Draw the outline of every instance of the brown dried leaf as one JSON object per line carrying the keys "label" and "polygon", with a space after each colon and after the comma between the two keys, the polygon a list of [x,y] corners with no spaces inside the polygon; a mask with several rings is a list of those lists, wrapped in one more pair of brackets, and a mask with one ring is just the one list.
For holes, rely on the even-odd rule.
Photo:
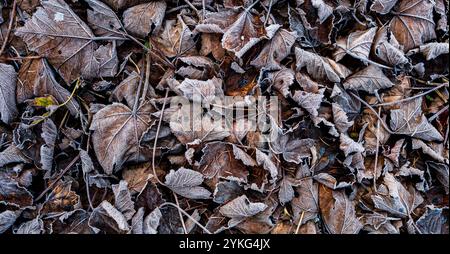
{"label": "brown dried leaf", "polygon": [[95,152],[100,163],[106,173],[111,174],[116,171],[120,170],[123,164],[128,161],[140,161],[144,155],[141,150],[140,144],[140,140],[143,134],[153,123],[150,116],[153,108],[149,103],[145,103],[139,107],[135,111],[122,104],[114,103],[103,108],[94,115],[90,128],[93,132],[92,137],[92,141]]}
{"label": "brown dried leaf", "polygon": [[433,20],[433,10],[434,2],[429,0],[400,0],[398,6],[398,10],[395,14],[389,25],[393,33],[398,40],[404,47],[405,52],[413,48],[419,47],[423,43],[436,38],[435,30],[435,24]]}
{"label": "brown dried leaf", "polygon": [[325,187],[321,186],[319,189],[319,199],[320,211],[326,228],[329,233],[334,234],[357,234],[363,226],[359,219],[356,216],[355,208],[352,202],[347,196],[344,191],[334,191]]}
{"label": "brown dried leaf", "polygon": [[162,24],[164,17],[167,5],[165,1],[150,1],[150,2],[134,6],[124,11],[123,16],[123,23],[125,28],[130,34],[142,37],[143,38],[152,33],[158,33]]}

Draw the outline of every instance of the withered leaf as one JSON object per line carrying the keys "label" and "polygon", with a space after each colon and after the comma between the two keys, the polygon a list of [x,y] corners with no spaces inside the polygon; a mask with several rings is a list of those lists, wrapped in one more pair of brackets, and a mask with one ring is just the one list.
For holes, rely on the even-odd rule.
{"label": "withered leaf", "polygon": [[68,210],[72,210],[80,208],[80,197],[75,192],[71,190],[72,182],[70,181],[64,182],[59,180],[58,182],[51,192],[47,197],[44,205],[42,209],[42,213],[60,213]]}
{"label": "withered leaf", "polygon": [[151,33],[157,33],[162,25],[167,5],[165,1],[150,1],[150,2],[134,6],[126,10],[123,14],[123,21],[125,29],[132,34],[141,37],[145,37]]}
{"label": "withered leaf", "polygon": [[312,77],[317,80],[329,81],[339,83],[341,79],[346,78],[351,72],[344,66],[335,62],[332,60],[310,52],[304,50],[300,48],[295,49],[296,58],[296,62],[297,70],[301,70],[305,66],[308,73]]}
{"label": "withered leaf", "polygon": [[193,39],[193,33],[185,23],[180,15],[177,20],[165,20],[163,26],[158,35],[153,41],[158,48],[163,52],[166,57],[170,57],[181,56],[188,54],[190,52],[195,51],[195,43]]}
{"label": "withered leaf", "polygon": [[300,159],[310,157],[310,152],[311,154],[310,148],[314,147],[315,141],[312,139],[296,139],[288,135],[280,135],[272,144],[274,151],[278,154],[282,154],[284,159],[289,162],[292,162],[298,164],[302,160]]}
{"label": "withered leaf", "polygon": [[27,207],[32,205],[33,201],[33,197],[31,193],[25,188],[20,186],[16,181],[6,176],[0,175],[0,204],[11,205],[17,206],[21,208]]}
{"label": "withered leaf", "polygon": [[437,179],[443,186],[447,195],[449,192],[449,168],[448,164],[440,163],[436,163],[432,161],[427,161],[426,164],[428,169],[430,169],[436,173],[437,175]]}
{"label": "withered leaf", "polygon": [[222,80],[215,77],[214,78],[206,80],[207,81],[189,79],[187,78],[180,84],[178,88],[182,91],[185,97],[196,102],[200,102],[207,103],[212,102],[216,96],[223,96],[223,92],[221,88],[222,86]]}
{"label": "withered leaf", "polygon": [[345,156],[347,156],[352,153],[360,153],[364,152],[364,148],[360,143],[356,142],[345,134],[346,133],[341,133],[340,136],[340,143],[339,148],[344,152]]}
{"label": "withered leaf", "polygon": [[24,26],[17,29],[16,35],[22,38],[30,49],[46,57],[49,61],[61,74],[65,81],[69,83],[80,76],[87,78],[93,78],[100,74],[101,67],[106,62],[101,53],[96,50],[100,48],[94,40],[95,36],[91,30],[71,9],[64,1],[60,0],[41,0],[42,7],[38,7],[32,18],[27,21]]}
{"label": "withered leaf", "polygon": [[373,51],[376,56],[387,64],[391,66],[403,66],[410,62],[405,56],[403,52],[403,48],[392,33],[387,27],[383,27],[378,30],[374,40],[374,44]]}
{"label": "withered leaf", "polygon": [[119,32],[123,32],[125,31],[120,20],[116,14],[109,6],[98,0],[86,0],[90,8],[87,11],[87,19],[88,23],[92,26],[95,35],[100,36],[120,36]]}
{"label": "withered leaf", "polygon": [[114,201],[115,199],[114,205],[124,216],[127,220],[130,220],[136,211],[135,212],[134,206],[134,202],[132,201],[130,192],[128,188],[128,184],[126,181],[122,180],[118,183],[120,184],[112,185],[112,189],[114,193]]}
{"label": "withered leaf", "polygon": [[15,95],[16,89],[17,74],[15,71],[13,66],[2,63],[0,63],[0,93],[1,97],[0,104],[0,110],[1,120],[5,123],[9,124],[18,114],[18,111],[16,105],[16,99]]}
{"label": "withered leaf", "polygon": [[389,192],[371,196],[373,202],[376,208],[389,213],[395,216],[402,218],[408,218],[414,209],[423,202],[423,198],[418,194],[416,190],[412,188],[407,189],[390,173],[386,173],[383,182]]}
{"label": "withered leaf", "polygon": [[417,226],[422,234],[448,234],[449,230],[448,223],[448,207],[440,208],[435,207],[431,206],[427,206],[426,211],[416,222]]}
{"label": "withered leaf", "polygon": [[267,208],[267,205],[263,203],[258,203],[260,202],[255,203],[251,202],[245,195],[241,195],[243,196],[238,197],[227,203],[220,208],[220,212],[222,215],[231,219],[228,223],[228,227],[232,227],[242,222],[246,218],[253,216],[263,211]]}
{"label": "withered leaf", "polygon": [[222,142],[212,142],[205,145],[203,150],[204,154],[200,161],[200,166],[199,171],[203,174],[205,178],[212,179],[214,183],[212,188],[215,188],[215,184],[219,182],[219,179],[226,179],[235,181],[240,182],[247,182],[247,177],[249,173],[244,164],[240,160],[236,159],[232,150],[232,147]]}
{"label": "withered leaf", "polygon": [[113,234],[122,233],[122,234],[126,233],[130,230],[130,226],[128,225],[127,220],[124,215],[113,206],[108,201],[104,200],[102,203],[93,210],[89,218],[89,225],[98,231],[100,230],[106,233]]}
{"label": "withered leaf", "polygon": [[374,0],[370,8],[370,10],[371,10],[384,15],[385,14],[389,13],[392,8],[394,7],[398,0]]}
{"label": "withered leaf", "polygon": [[353,121],[349,121],[346,113],[339,104],[335,103],[332,103],[332,107],[334,122],[337,129],[342,133],[346,133],[348,129],[352,126],[353,126],[354,122]]}
{"label": "withered leaf", "polygon": [[390,126],[392,130],[399,134],[408,135],[412,137],[419,138],[426,141],[442,141],[443,138],[433,125],[430,124],[427,119],[422,112],[422,97],[409,101],[403,104],[399,109],[391,110],[391,117]]}
{"label": "withered leaf", "polygon": [[345,89],[358,90],[365,91],[372,94],[381,89],[389,88],[395,85],[384,75],[382,70],[378,67],[374,65],[369,65],[369,66],[347,78],[343,84]]}
{"label": "withered leaf", "polygon": [[377,31],[377,27],[373,27],[369,29],[364,31],[356,31],[352,33],[347,37],[343,37],[336,42],[337,48],[336,52],[333,54],[335,61],[339,61],[347,54],[354,56],[361,59],[368,59],[370,52],[373,40]]}
{"label": "withered leaf", "polygon": [[28,157],[24,155],[20,149],[16,147],[16,145],[12,144],[11,145],[1,152],[0,153],[0,167],[3,167],[8,164],[13,163],[30,163],[31,161]]}
{"label": "withered leaf", "polygon": [[168,187],[176,193],[184,197],[192,199],[206,199],[210,198],[211,194],[208,190],[200,186],[203,182],[203,175],[196,171],[182,167],[177,170],[178,171],[171,170],[167,176],[166,174],[166,179],[165,183],[167,187]]}
{"label": "withered leaf", "polygon": [[44,59],[28,60],[24,63],[19,71],[19,85],[17,91],[17,99],[19,103],[23,103],[26,100],[33,97],[39,97],[48,95],[52,95],[56,99],[58,103],[62,104],[68,101],[65,105],[72,115],[78,115],[80,107],[78,103],[74,98],[70,96],[71,93],[58,82],[55,73],[47,60]]}
{"label": "withered leaf", "polygon": [[266,28],[267,34],[270,41],[266,44],[259,54],[250,64],[258,68],[264,68],[268,70],[277,70],[281,69],[280,62],[286,57],[290,54],[292,46],[295,43],[296,37],[295,33],[282,28],[280,25],[272,25]]}
{"label": "withered leaf", "polygon": [[34,219],[23,223],[21,224],[15,233],[16,234],[39,234],[43,233],[44,229],[44,224],[41,218],[38,217]]}
{"label": "withered leaf", "polygon": [[45,144],[42,145],[40,149],[41,161],[41,166],[43,170],[47,171],[46,174],[47,177],[50,177],[51,172],[53,165],[53,161],[55,144],[57,136],[57,128],[56,126],[51,119],[47,119],[42,125],[42,130],[41,137],[45,140]]}
{"label": "withered leaf", "polygon": [[327,231],[332,234],[356,234],[360,231],[363,226],[358,217],[356,217],[355,207],[347,196],[344,191],[335,191],[322,186],[319,189],[319,196],[320,200],[319,202],[321,215],[322,215]]}
{"label": "withered leaf", "polygon": [[425,56],[426,60],[430,60],[434,59],[439,56],[443,54],[449,54],[449,44],[447,43],[426,43],[428,44],[420,45],[419,49],[421,53]]}
{"label": "withered leaf", "polygon": [[8,210],[5,211],[0,213],[0,234],[4,233],[6,231],[13,225],[16,220],[18,216],[17,216],[16,212]]}
{"label": "withered leaf", "polygon": [[323,94],[324,90],[322,90],[318,92],[320,93],[313,93],[302,91],[296,91],[292,97],[300,106],[306,110],[313,116],[318,116],[318,110],[323,100]]}
{"label": "withered leaf", "polygon": [[243,189],[237,182],[233,181],[222,181],[217,184],[213,194],[213,201],[220,204],[223,204],[242,195],[244,190]]}
{"label": "withered leaf", "polygon": [[404,47],[405,52],[413,48],[419,47],[423,43],[436,38],[435,28],[435,24],[433,20],[433,10],[434,2],[427,0],[414,0],[410,1],[406,0],[400,0],[398,6],[398,10],[389,25],[393,33],[398,40]]}
{"label": "withered leaf", "polygon": [[319,206],[319,200],[318,183],[314,182],[312,178],[301,179],[296,189],[298,193],[298,197],[294,197],[291,202],[294,218],[298,222],[303,212],[303,217],[302,224],[304,224],[310,220],[316,218],[318,215],[319,209],[318,204]]}
{"label": "withered leaf", "polygon": [[93,132],[92,137],[92,141],[95,152],[100,163],[107,174],[111,174],[119,170],[126,161],[140,161],[144,155],[140,146],[140,140],[144,132],[153,124],[150,115],[153,109],[149,103],[145,102],[134,111],[121,103],[114,103],[103,108],[94,115],[90,128]]}
{"label": "withered leaf", "polygon": [[249,9],[245,9],[236,20],[227,30],[223,35],[221,43],[223,48],[234,53],[237,57],[241,57],[253,46],[260,41],[265,34],[264,28],[259,16],[252,14]]}

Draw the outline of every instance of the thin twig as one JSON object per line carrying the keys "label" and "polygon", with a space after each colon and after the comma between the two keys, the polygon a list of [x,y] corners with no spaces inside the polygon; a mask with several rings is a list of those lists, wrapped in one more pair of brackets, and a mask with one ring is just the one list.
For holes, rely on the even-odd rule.
{"label": "thin twig", "polygon": [[352,92],[349,92],[350,96],[351,95],[366,106],[367,107],[375,114],[380,121],[380,122],[387,132],[391,134],[397,134],[389,128],[386,124],[381,117],[373,107],[365,101],[363,100],[358,96]]}
{"label": "thin twig", "polygon": [[300,218],[296,229],[295,234],[298,234],[299,229],[302,223],[302,221],[304,216],[304,212],[303,210]]}
{"label": "thin twig", "polygon": [[47,192],[53,188],[56,184],[64,175],[75,163],[80,158],[80,154],[78,154],[66,167],[53,181],[36,199],[33,201],[35,202],[39,201]]}
{"label": "thin twig", "polygon": [[158,138],[162,121],[163,116],[165,108],[168,95],[169,91],[169,89],[166,89],[166,93],[164,99],[163,105],[162,107],[160,116],[157,129],[156,132],[155,141],[154,141],[152,157],[152,168],[153,174],[157,181],[159,183],[164,186],[166,185],[158,178],[158,177],[156,173],[155,164],[155,154],[157,143]]}
{"label": "thin twig", "polygon": [[449,109],[449,105],[447,105],[441,109],[433,115],[428,119],[429,121],[430,122],[431,122],[441,115],[444,112]]}
{"label": "thin twig", "polygon": [[415,95],[411,97],[405,98],[400,100],[389,102],[381,103],[373,105],[374,106],[385,106],[392,105],[408,101],[418,98],[433,92],[445,86],[448,86],[448,83],[444,83],[425,92]]}
{"label": "thin twig", "polygon": [[8,29],[3,42],[2,46],[0,50],[0,55],[2,55],[5,49],[8,42],[9,38],[12,28],[15,18],[16,14],[17,0],[14,0],[11,13],[10,16],[10,20],[8,25]]}
{"label": "thin twig", "polygon": [[[183,218],[183,214],[182,214],[180,209],[178,209],[178,211],[181,223],[185,234],[189,233],[188,232]],[[180,207],[178,198],[176,193],[174,192],[173,191],[173,195],[175,199],[177,206]]]}
{"label": "thin twig", "polygon": [[264,22],[264,25],[263,26],[265,27],[270,17],[271,10],[272,8],[273,0],[270,0],[269,7],[268,12],[267,10],[266,18]]}
{"label": "thin twig", "polygon": [[[380,132],[379,134],[380,124],[380,119],[377,120],[376,138],[376,152],[375,157],[373,179],[373,183],[374,191],[377,192],[377,188],[376,184],[377,178],[377,172],[379,148],[379,138]],[[378,113],[379,114],[381,114],[381,108],[380,106]]]}

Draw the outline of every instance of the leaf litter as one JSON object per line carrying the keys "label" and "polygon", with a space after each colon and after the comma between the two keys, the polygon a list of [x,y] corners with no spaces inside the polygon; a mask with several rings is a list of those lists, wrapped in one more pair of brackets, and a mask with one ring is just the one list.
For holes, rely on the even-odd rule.
{"label": "leaf litter", "polygon": [[[449,142],[448,67],[449,42],[447,16],[449,6],[447,0],[322,0],[224,1],[120,0],[6,0],[0,11],[0,234],[177,234],[181,233],[338,234],[449,234]],[[186,121],[195,130],[185,129],[186,110],[170,101],[174,99],[200,105],[202,112]],[[256,111],[251,101],[255,97],[277,98]],[[269,115],[271,104],[277,104],[278,117]],[[271,127],[264,130],[252,128],[262,121]],[[244,121],[253,114],[260,117],[256,122]]]}

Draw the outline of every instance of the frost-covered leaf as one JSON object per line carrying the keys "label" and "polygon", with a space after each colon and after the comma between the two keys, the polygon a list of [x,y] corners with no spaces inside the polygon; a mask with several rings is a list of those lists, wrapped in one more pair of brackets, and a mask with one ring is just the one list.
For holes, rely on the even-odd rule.
{"label": "frost-covered leaf", "polygon": [[51,171],[53,167],[53,161],[55,144],[57,136],[57,128],[56,126],[51,119],[47,119],[42,125],[42,131],[41,136],[45,142],[46,143],[42,145],[40,149],[41,161],[40,159],[41,164],[41,168],[45,171],[46,171],[46,177],[50,177]]}
{"label": "frost-covered leaf", "polygon": [[398,0],[375,0],[370,7],[370,11],[371,10],[384,15],[389,13],[392,8],[394,7]]}
{"label": "frost-covered leaf", "polygon": [[272,144],[274,151],[278,154],[282,154],[284,159],[289,162],[292,162],[298,164],[302,160],[300,159],[310,157],[311,151],[310,149],[314,146],[315,142],[313,139],[296,139],[288,135],[280,135]]}
{"label": "frost-covered leaf", "polygon": [[319,210],[318,204],[319,206],[319,200],[318,183],[314,182],[312,178],[301,179],[296,189],[298,194],[299,193],[298,197],[294,197],[291,202],[294,218],[297,222],[301,217],[303,212],[303,216],[302,225],[312,219],[317,218]]}
{"label": "frost-covered leaf", "polygon": [[333,54],[335,61],[340,61],[346,54],[350,54],[352,56],[362,59],[368,59],[373,41],[378,27],[373,27],[369,29],[364,31],[356,31],[352,33],[346,37],[341,38],[336,42],[337,48],[336,52]]}
{"label": "frost-covered leaf", "polygon": [[200,186],[203,182],[203,175],[196,171],[182,167],[176,171],[172,170],[170,172],[166,177],[165,185],[175,192],[180,195],[192,199],[210,199],[211,194],[208,190]]}
{"label": "frost-covered leaf", "polygon": [[35,218],[35,219],[22,223],[19,227],[15,232],[15,234],[42,234],[44,230],[44,224],[41,218]]}
{"label": "frost-covered leaf", "polygon": [[149,103],[145,103],[137,108],[135,112],[123,104],[114,103],[103,108],[94,115],[90,128],[93,132],[92,139],[93,146],[98,159],[104,170],[108,174],[118,171],[126,161],[137,161],[142,160],[143,154],[140,144],[140,140],[143,133],[153,124],[150,115],[153,109]]}
{"label": "frost-covered leaf", "polygon": [[249,63],[257,68],[264,68],[267,70],[277,70],[281,69],[280,62],[286,57],[290,54],[292,46],[295,43],[296,37],[295,33],[282,28],[280,25],[272,25],[266,28],[266,29],[269,40],[256,58]]}
{"label": "frost-covered leaf", "polygon": [[251,217],[263,211],[267,208],[267,204],[256,202],[252,202],[248,199],[246,195],[241,195],[243,196],[238,197],[227,203],[220,208],[220,212],[222,215],[231,219],[228,223],[229,226],[234,226],[241,222],[246,218]]}
{"label": "frost-covered leaf", "polygon": [[123,16],[123,23],[126,30],[132,34],[141,37],[145,37],[151,33],[157,33],[162,25],[167,5],[165,1],[150,1],[150,2],[134,6],[124,11]]}
{"label": "frost-covered leaf", "polygon": [[104,52],[101,52],[102,48],[94,40],[95,36],[91,30],[75,13],[63,0],[43,0],[41,3],[42,7],[38,7],[32,18],[27,21],[24,26],[17,29],[16,35],[22,38],[30,50],[46,57],[53,66],[59,71],[66,82],[70,82],[80,76],[87,78],[93,78],[101,73],[101,66],[110,59],[105,59]]}
{"label": "frost-covered leaf", "polygon": [[389,25],[394,35],[403,46],[405,51],[418,47],[423,44],[423,43],[436,38],[435,28],[435,24],[433,20],[433,11],[434,1],[426,0],[400,0],[398,6],[396,13]]}
{"label": "frost-covered leaf", "polygon": [[324,221],[325,227],[328,232],[332,234],[356,234],[360,231],[363,226],[356,214],[355,208],[351,200],[347,196],[344,191],[334,191],[330,189],[326,188],[319,188],[319,199],[320,211]]}
{"label": "frost-covered leaf", "polygon": [[129,226],[126,218],[123,214],[107,201],[105,200],[93,210],[89,218],[89,225],[94,228],[103,232],[111,234],[124,233],[128,232],[130,230],[130,226]]}
{"label": "frost-covered leaf", "polygon": [[383,184],[387,187],[388,193],[382,193],[371,196],[373,202],[376,208],[380,210],[385,211],[389,213],[394,216],[402,218],[407,218],[411,214],[413,210],[423,202],[423,198],[417,192],[414,188],[410,188],[406,189],[391,173],[386,173],[384,177]]}
{"label": "frost-covered leaf", "polygon": [[13,66],[2,63],[0,63],[0,106],[0,110],[1,120],[5,123],[9,124],[18,114],[18,111],[16,105],[16,99],[15,94],[16,88],[17,74],[15,71]]}
{"label": "frost-covered leaf", "polygon": [[6,176],[0,175],[0,204],[12,205],[17,206],[21,208],[31,206],[33,202],[33,197],[31,193],[25,188],[20,186],[16,181]]}
{"label": "frost-covered leaf", "polygon": [[153,39],[153,43],[155,43],[156,47],[160,49],[165,56],[168,57],[182,56],[194,51],[195,51],[195,43],[193,39],[193,34],[180,15],[177,20],[166,20],[163,25],[159,32],[157,37]]}
{"label": "frost-covered leaf", "polygon": [[8,210],[5,211],[0,213],[0,234],[1,234],[8,230],[15,222],[18,216],[17,216],[16,212]]}
{"label": "frost-covered leaf", "polygon": [[62,85],[57,80],[57,75],[46,59],[36,59],[34,60],[25,61],[20,70],[18,76],[19,84],[17,88],[17,102],[22,103],[33,97],[40,97],[48,95],[52,95],[57,101],[60,104],[67,102],[65,105],[72,115],[76,116],[79,113],[80,107],[78,103],[75,99],[70,97],[70,92]]}
{"label": "frost-covered leaf", "polygon": [[304,50],[300,48],[296,48],[295,50],[297,71],[305,67],[308,73],[312,77],[317,80],[331,81],[332,82],[338,83],[349,75],[350,71],[344,66],[335,62],[332,60],[310,52]]}
{"label": "frost-covered leaf", "polygon": [[261,41],[266,32],[260,19],[259,16],[253,14],[248,10],[244,10],[239,16],[236,20],[227,30],[223,35],[221,43],[223,48],[234,53],[237,57],[241,57],[253,46],[257,43]]}
{"label": "frost-covered leaf", "polygon": [[318,110],[323,100],[323,90],[318,93],[311,93],[303,91],[296,91],[292,97],[301,107],[308,111],[308,113],[312,115],[313,116],[318,116]]}
{"label": "frost-covered leaf", "polygon": [[92,25],[93,32],[98,36],[120,36],[119,32],[123,32],[125,31],[120,20],[116,14],[109,6],[102,2],[98,0],[85,0],[91,9],[87,9],[87,18],[88,24]]}
{"label": "frost-covered leaf", "polygon": [[131,195],[128,188],[128,184],[126,181],[122,180],[118,183],[120,184],[112,185],[112,189],[114,193],[114,201],[115,199],[114,205],[124,216],[127,220],[130,220],[136,211],[135,211],[134,207],[134,203],[131,198]]}
{"label": "frost-covered leaf", "polygon": [[426,43],[428,44],[420,45],[419,49],[421,53],[425,56],[426,60],[430,60],[434,59],[439,56],[443,54],[449,54],[449,43]]}
{"label": "frost-covered leaf", "polygon": [[435,207],[431,206],[427,206],[426,211],[416,222],[417,226],[422,234],[449,234],[448,217],[448,207],[440,208]]}
{"label": "frost-covered leaf", "polygon": [[349,154],[356,153],[360,153],[364,152],[364,148],[360,143],[356,142],[344,133],[341,133],[340,136],[340,143],[339,148],[344,152],[345,156],[348,156]]}
{"label": "frost-covered leaf", "polygon": [[369,66],[354,74],[347,78],[343,84],[344,88],[347,89],[364,91],[373,94],[377,91],[381,89],[385,89],[394,86],[394,85],[384,74],[382,70],[378,67],[374,65],[369,65]]}
{"label": "frost-covered leaf", "polygon": [[335,103],[332,104],[332,109],[333,113],[334,123],[337,129],[342,133],[346,133],[348,129],[352,126],[353,126],[354,122],[353,121],[349,121],[346,113],[339,104]]}
{"label": "frost-covered leaf", "polygon": [[390,124],[391,129],[395,132],[399,134],[407,135],[427,141],[442,141],[443,138],[433,125],[430,124],[427,119],[422,113],[422,97],[409,101],[401,105],[400,109],[391,110],[390,115],[391,119]]}

